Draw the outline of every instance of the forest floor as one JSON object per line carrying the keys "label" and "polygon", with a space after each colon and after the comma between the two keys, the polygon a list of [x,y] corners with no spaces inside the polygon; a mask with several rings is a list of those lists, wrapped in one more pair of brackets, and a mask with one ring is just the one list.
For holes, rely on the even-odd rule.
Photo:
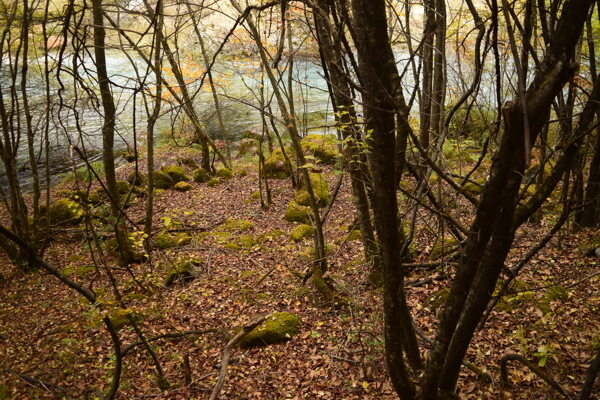
{"label": "forest floor", "polygon": [[[166,226],[191,232],[192,242],[177,248],[155,251],[150,262],[133,265],[130,273],[109,256],[106,261],[116,275],[128,307],[137,315],[146,337],[172,332],[216,329],[208,333],[152,342],[171,387],[162,391],[156,384],[151,359],[140,345],[126,355],[119,399],[208,399],[218,376],[222,351],[231,332],[251,319],[277,311],[293,312],[302,318],[301,332],[287,343],[246,350],[236,349],[221,394],[221,399],[397,399],[385,374],[381,290],[368,286],[361,242],[348,235],[354,216],[349,183],[346,175],[326,224],[325,237],[332,246],[328,262],[330,275],[349,300],[345,307],[329,308],[309,282],[303,286],[301,278],[311,263],[302,254],[313,242],[309,238],[295,244],[288,235],[294,225],[283,220],[284,211],[295,194],[288,180],[271,180],[273,205],[264,211],[254,193],[259,188],[256,167],[238,161],[235,177],[212,187],[194,182],[189,192],[163,191],[156,195],[154,222],[157,233]],[[578,393],[586,369],[600,341],[600,260],[580,255],[579,246],[600,232],[560,233],[524,269],[514,290],[501,302],[482,329],[477,331],[466,359],[490,374],[493,382],[482,381],[469,369],[463,368],[460,379],[460,397],[466,399],[559,399],[561,395],[520,363],[508,364],[512,387],[501,384],[499,358],[515,352],[537,363],[570,394]],[[0,288],[0,399],[57,398],[98,398],[98,391],[109,386],[113,362],[110,336],[99,321],[98,312],[58,280],[42,272],[26,274],[17,271],[2,256]],[[108,297],[110,290],[102,269],[84,267],[93,263],[81,226],[72,226],[53,233],[44,258],[77,281]],[[407,298],[417,325],[429,338],[435,334],[438,308],[450,280],[442,278],[407,288]],[[550,216],[539,224],[526,225],[520,230],[506,266],[518,261],[553,225]],[[201,271],[195,280],[164,286],[165,274],[171,263],[186,257],[201,257]],[[434,218],[424,215],[418,219],[414,262],[426,262],[438,229]],[[415,268],[407,277],[408,284],[454,272],[451,263],[442,269]],[[179,157],[198,155],[190,150],[159,149],[160,165],[174,165]],[[133,222],[143,218],[144,200],[139,198],[127,211]],[[139,340],[129,325],[119,331],[124,345]],[[249,246],[230,246],[241,235],[251,235],[257,242]],[[227,219],[250,221],[226,233],[223,228]],[[184,359],[189,359],[192,383],[184,386]],[[132,171],[133,163],[118,170],[122,180]],[[338,175],[327,172],[330,188],[334,188]],[[58,197],[70,184],[57,187],[51,195]],[[600,398],[600,384],[596,384],[596,399]],[[470,219],[467,206],[462,221]]]}

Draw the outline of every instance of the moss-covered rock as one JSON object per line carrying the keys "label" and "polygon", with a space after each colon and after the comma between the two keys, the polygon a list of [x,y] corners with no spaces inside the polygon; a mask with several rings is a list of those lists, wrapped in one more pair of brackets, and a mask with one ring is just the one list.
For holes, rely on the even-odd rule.
{"label": "moss-covered rock", "polygon": [[[325,178],[319,173],[309,173],[310,182],[313,189],[314,195],[318,206],[323,207],[329,203],[330,199],[330,194],[327,182]],[[303,180],[300,182],[302,182],[300,190],[296,193],[295,200],[298,204],[306,206],[310,205],[310,199],[309,194],[305,187]]]}
{"label": "moss-covered rock", "polygon": [[248,171],[246,169],[242,168],[238,168],[234,173],[236,176],[243,177],[248,175]]}
{"label": "moss-covered rock", "polygon": [[131,163],[132,162],[136,161],[138,158],[139,154],[135,152],[135,150],[131,148],[127,148],[126,150],[122,151],[121,155],[126,161]]}
{"label": "moss-covered rock", "polygon": [[245,249],[249,249],[257,245],[256,239],[251,235],[246,234],[235,238],[231,241],[225,244],[224,247],[229,249],[238,251]]}
{"label": "moss-covered rock", "polygon": [[296,315],[288,312],[275,312],[264,322],[246,334],[239,342],[239,347],[244,348],[263,346],[282,343],[286,342],[299,333],[302,322],[300,318]]}
{"label": "moss-covered rock", "polygon": [[477,183],[470,182],[466,182],[461,188],[461,189],[464,193],[469,194],[473,196],[477,196],[483,192],[483,186]]}
{"label": "moss-covered rock", "polygon": [[312,155],[320,162],[327,164],[334,164],[337,159],[340,155],[338,148],[338,142],[335,135],[329,135],[311,134],[302,139],[301,143],[303,150],[306,155]]}
{"label": "moss-covered rock", "polygon": [[346,240],[351,241],[361,240],[362,238],[362,234],[360,229],[353,229],[348,235]]}
{"label": "moss-covered rock", "polygon": [[176,281],[186,281],[193,280],[198,274],[198,267],[203,264],[203,260],[199,258],[187,258],[189,259],[179,260],[175,263],[168,269],[166,273],[164,282],[165,286],[169,286],[173,285]]}
{"label": "moss-covered rock", "polygon": [[154,171],[153,174],[154,182],[154,186],[159,189],[168,189],[172,187],[176,182],[172,179],[170,175],[162,171]]}
{"label": "moss-covered rock", "polygon": [[74,201],[85,207],[92,206],[96,206],[102,203],[102,198],[98,192],[90,192],[83,190],[75,190],[69,194],[69,199]]}
{"label": "moss-covered rock", "polygon": [[80,221],[84,214],[84,209],[78,202],[65,198],[60,198],[48,208],[42,207],[40,211],[40,223],[45,225],[47,216],[51,225],[65,224],[70,223],[76,223]]}
{"label": "moss-covered rock", "polygon": [[227,218],[220,228],[221,229],[229,232],[234,231],[245,231],[250,230],[254,228],[254,223],[247,220]]}
{"label": "moss-covered rock", "polygon": [[313,216],[310,207],[300,205],[294,201],[289,203],[284,216],[284,220],[291,222],[299,222],[305,224],[310,224]]}
{"label": "moss-covered rock", "polygon": [[232,178],[233,177],[233,173],[230,169],[226,168],[221,168],[216,171],[216,176],[220,178],[225,179],[227,180]]}
{"label": "moss-covered rock", "polygon": [[146,184],[147,182],[147,176],[141,172],[133,170],[128,176],[127,181],[130,185],[135,186],[142,186]]}
{"label": "moss-covered rock", "polygon": [[190,179],[185,173],[182,167],[175,165],[171,165],[173,166],[165,166],[161,168],[161,172],[162,172],[168,175],[174,182],[174,183],[182,181],[189,181]]}
{"label": "moss-covered rock", "polygon": [[159,234],[154,237],[153,241],[156,247],[160,249],[166,249],[184,246],[190,243],[192,239],[191,235],[185,232],[181,232],[174,235],[164,232]]}
{"label": "moss-covered rock", "polygon": [[203,168],[198,168],[192,171],[193,180],[199,183],[203,183],[207,182],[211,180],[211,177],[208,171],[207,171]]}
{"label": "moss-covered rock", "polygon": [[445,256],[455,251],[460,247],[460,243],[454,238],[441,238],[441,237],[436,240],[429,254],[430,259],[437,259],[443,256]]}
{"label": "moss-covered rock", "polygon": [[305,224],[301,224],[296,227],[292,230],[290,234],[290,238],[295,242],[299,242],[305,238],[312,236],[314,232],[314,227],[311,225]]}
{"label": "moss-covered rock", "polygon": [[256,155],[258,152],[258,140],[254,138],[244,138],[239,142],[238,147],[238,157],[240,157],[246,155]]}
{"label": "moss-covered rock", "polygon": [[192,170],[199,168],[198,164],[196,162],[193,158],[189,157],[185,157],[183,158],[179,158],[177,161],[178,164],[183,167],[186,167]]}
{"label": "moss-covered rock", "polygon": [[[291,173],[287,166],[285,158],[281,149],[277,147],[271,154],[264,162],[264,168],[262,169],[262,173],[266,178],[279,179],[285,179],[289,177]],[[289,147],[285,147],[286,154],[292,159],[292,151]]]}
{"label": "moss-covered rock", "polygon": [[180,192],[186,192],[192,189],[193,187],[190,183],[183,181],[179,181],[181,182],[177,182],[174,186],[173,189]]}
{"label": "moss-covered rock", "polygon": [[131,190],[131,186],[125,181],[121,180],[117,180],[116,183],[117,191],[120,195],[124,195],[128,194]]}
{"label": "moss-covered rock", "polygon": [[120,330],[131,323],[130,318],[137,322],[140,320],[140,316],[132,310],[128,308],[122,308],[118,307],[120,308],[115,308],[111,310],[109,314],[109,318],[115,329]]}
{"label": "moss-covered rock", "polygon": [[207,182],[207,186],[212,187],[219,185],[221,181],[219,178],[212,178]]}

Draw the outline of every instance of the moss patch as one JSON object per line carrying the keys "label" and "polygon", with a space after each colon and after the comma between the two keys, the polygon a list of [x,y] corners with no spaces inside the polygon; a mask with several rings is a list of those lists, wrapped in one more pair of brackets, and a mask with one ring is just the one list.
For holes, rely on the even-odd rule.
{"label": "moss patch", "polygon": [[72,200],[65,198],[59,199],[48,208],[42,207],[40,214],[41,216],[40,221],[41,225],[46,223],[46,215],[48,216],[50,224],[54,225],[70,223],[76,223],[80,221],[84,214],[84,209],[80,204]]}
{"label": "moss patch", "polygon": [[192,172],[193,180],[196,182],[200,183],[204,183],[210,181],[211,177],[209,173],[203,168],[197,168]]}
{"label": "moss patch", "polygon": [[216,176],[221,178],[224,179],[230,179],[233,177],[233,173],[230,169],[226,168],[221,168],[216,171]]}
{"label": "moss patch", "polygon": [[176,282],[181,280],[186,281],[193,280],[197,275],[198,267],[203,264],[203,260],[199,258],[188,258],[190,259],[179,260],[167,270],[164,282],[165,286],[171,286]]}
{"label": "moss patch", "polygon": [[443,256],[445,256],[453,252],[458,249],[460,245],[458,241],[454,238],[438,238],[434,244],[430,252],[429,257],[432,259],[437,259]]}
{"label": "moss patch", "polygon": [[166,166],[162,167],[160,171],[166,174],[172,179],[174,183],[182,181],[189,181],[190,179],[185,173],[182,167],[175,165],[171,166]]}
{"label": "moss patch", "polygon": [[254,223],[248,220],[234,219],[229,218],[221,225],[221,229],[228,231],[246,231],[254,228]]}
{"label": "moss patch", "polygon": [[298,242],[309,236],[313,235],[314,231],[314,227],[312,225],[302,224],[303,225],[299,225],[292,230],[290,234],[291,239],[295,242]]}
{"label": "moss patch", "polygon": [[192,239],[191,235],[187,233],[183,232],[172,235],[165,232],[157,235],[154,239],[154,243],[158,249],[166,249],[184,246],[190,243]]}
{"label": "moss patch", "polygon": [[128,176],[127,181],[130,185],[137,186],[141,186],[146,184],[147,182],[147,176],[141,172],[133,170]]}
{"label": "moss patch", "polygon": [[134,319],[136,322],[140,320],[140,316],[129,308],[116,308],[111,310],[109,314],[109,318],[113,325],[114,325],[115,329],[120,330],[126,326],[130,324],[130,318]]}
{"label": "moss patch", "polygon": [[293,201],[289,203],[284,216],[284,220],[291,222],[299,222],[305,224],[311,224],[312,212],[308,206],[302,206]]}
{"label": "moss patch", "polygon": [[335,135],[329,135],[311,134],[302,139],[301,144],[304,152],[308,155],[312,155],[320,162],[327,164],[334,164],[339,155],[337,139]]}
{"label": "moss patch", "polygon": [[219,178],[211,178],[207,183],[207,184],[209,187],[213,187],[219,185],[221,181]]}
{"label": "moss patch", "polygon": [[263,346],[282,343],[286,342],[299,333],[302,322],[300,318],[296,315],[288,312],[275,312],[266,321],[249,332],[239,343],[239,347],[244,348]]}
{"label": "moss patch", "polygon": [[[262,173],[266,178],[281,179],[287,179],[290,175],[290,171],[287,166],[283,153],[280,148],[276,148],[271,154],[264,162],[264,167]],[[292,151],[289,147],[285,147],[286,154],[292,159]]]}
{"label": "moss patch", "polygon": [[176,182],[176,181],[172,179],[170,175],[165,172],[161,171],[154,171],[153,174],[154,182],[154,186],[159,189],[167,189],[173,186]]}
{"label": "moss patch", "polygon": [[179,182],[178,182],[174,185],[173,189],[180,192],[186,192],[192,189],[193,187],[190,183],[183,181]]}
{"label": "moss patch", "polygon": [[[329,203],[330,199],[330,194],[327,182],[323,176],[319,173],[310,173],[309,176],[312,188],[314,193],[315,199],[320,207],[324,207]],[[295,200],[298,204],[306,206],[310,205],[310,199],[308,191],[304,187],[300,187],[302,188],[296,193]]]}

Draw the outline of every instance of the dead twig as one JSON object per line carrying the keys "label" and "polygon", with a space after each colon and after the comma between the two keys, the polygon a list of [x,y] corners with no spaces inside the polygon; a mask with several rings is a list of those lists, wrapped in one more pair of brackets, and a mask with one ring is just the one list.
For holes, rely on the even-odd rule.
{"label": "dead twig", "polygon": [[518,354],[511,353],[504,356],[500,359],[501,378],[504,384],[511,385],[508,374],[507,365],[509,361],[518,361],[527,367],[528,369],[547,383],[553,388],[560,393],[566,398],[570,398],[570,396],[563,387],[544,371],[534,363],[528,360],[524,357]]}
{"label": "dead twig", "polygon": [[218,380],[214,388],[210,397],[210,400],[216,400],[219,394],[227,374],[227,371],[231,350],[243,338],[256,327],[263,323],[263,322],[272,315],[270,314],[252,320],[244,325],[241,331],[234,336],[227,344],[224,348],[221,363],[221,368]]}

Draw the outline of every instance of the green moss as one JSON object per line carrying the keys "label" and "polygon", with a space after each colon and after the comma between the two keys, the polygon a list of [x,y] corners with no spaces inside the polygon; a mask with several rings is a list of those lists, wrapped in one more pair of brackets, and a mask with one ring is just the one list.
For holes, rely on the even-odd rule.
{"label": "green moss", "polygon": [[462,186],[461,190],[465,193],[470,194],[474,196],[482,193],[484,187],[476,183],[468,182]]}
{"label": "green moss", "polygon": [[596,250],[596,249],[600,248],[600,236],[594,236],[584,241],[578,245],[578,251],[581,255],[588,256],[595,256]]}
{"label": "green moss", "polygon": [[102,203],[102,198],[98,192],[88,192],[84,190],[75,190],[69,195],[69,199],[74,201],[86,207],[89,206],[96,206]]}
{"label": "green moss", "polygon": [[183,169],[179,166],[175,165],[171,166],[165,166],[161,168],[161,172],[162,172],[168,175],[174,182],[174,183],[182,181],[189,181],[190,179],[185,173]]}
{"label": "green moss", "polygon": [[197,168],[192,173],[194,182],[203,183],[210,181],[211,177],[209,173],[203,168]]}
{"label": "green moss", "polygon": [[182,166],[186,167],[192,170],[194,170],[198,168],[198,165],[194,159],[190,157],[186,157],[182,158],[179,158],[177,161],[178,164]]}
{"label": "green moss", "polygon": [[458,241],[454,238],[448,238],[448,239],[440,237],[436,241],[433,246],[430,252],[429,257],[432,259],[437,259],[443,256],[446,256],[451,253],[458,249],[460,245]]}
{"label": "green moss", "polygon": [[299,225],[292,230],[290,234],[291,239],[295,242],[298,242],[309,236],[313,235],[314,231],[314,227],[312,225],[302,224],[303,225]]}
{"label": "green moss", "polygon": [[283,343],[290,340],[291,338],[299,333],[302,322],[300,318],[294,314],[286,312],[275,312],[264,322],[252,330],[240,340],[239,345],[242,348],[246,348]]}
{"label": "green moss", "polygon": [[227,180],[232,178],[233,176],[233,172],[229,169],[225,168],[221,168],[216,171],[216,176]]}
{"label": "green moss", "polygon": [[359,229],[355,229],[354,231],[353,229],[347,237],[347,240],[350,241],[361,240],[362,238],[362,234],[360,230]]}
{"label": "green moss", "polygon": [[242,168],[238,168],[235,172],[235,176],[236,175],[240,177],[243,177],[248,175],[248,173],[246,169]]}
{"label": "green moss", "polygon": [[[303,249],[303,251],[299,253],[300,258],[301,258],[308,261],[314,259],[316,255],[315,249],[313,246],[309,246]],[[325,254],[330,254],[335,250],[334,246],[329,244],[325,244]]]}
{"label": "green moss", "polygon": [[126,182],[122,180],[117,180],[116,183],[117,188],[117,192],[121,195],[125,195],[129,193],[131,189],[131,186]]}
{"label": "green moss", "polygon": [[[327,182],[323,176],[319,173],[310,173],[309,176],[312,188],[314,193],[315,199],[320,207],[324,207],[329,203],[330,199],[330,194]],[[308,192],[304,187],[303,180],[302,182],[301,189],[296,193],[295,200],[298,204],[306,206],[310,205],[310,200]]]}
{"label": "green moss", "polygon": [[207,184],[209,187],[213,187],[219,185],[221,181],[219,178],[211,178],[207,183]]}
{"label": "green moss", "polygon": [[131,148],[127,148],[126,150],[122,151],[121,155],[126,161],[131,163],[132,162],[136,161],[138,158],[139,154],[135,152],[135,150]]}
{"label": "green moss", "polygon": [[203,260],[199,258],[187,258],[189,259],[179,260],[170,267],[167,271],[164,282],[165,286],[172,286],[175,282],[180,280],[187,281],[194,279],[197,275],[197,268],[203,264]]}
{"label": "green moss", "polygon": [[251,221],[239,219],[235,219],[227,218],[221,227],[221,228],[227,231],[246,231],[254,228],[254,224]]}
{"label": "green moss", "polygon": [[147,182],[147,176],[141,172],[133,170],[128,176],[127,181],[130,185],[137,186],[142,186],[146,184]]}
{"label": "green moss", "polygon": [[289,203],[284,216],[284,220],[291,222],[299,222],[305,224],[311,224],[312,212],[309,207],[302,206],[293,201]]}
{"label": "green moss", "polygon": [[[262,169],[262,173],[266,178],[279,179],[287,179],[290,175],[290,171],[287,166],[283,153],[280,148],[276,148],[271,154],[264,162],[264,168]],[[286,154],[292,159],[292,151],[289,147],[285,147]]]}
{"label": "green moss", "polygon": [[162,249],[166,249],[184,246],[191,242],[192,238],[188,233],[182,232],[172,235],[165,232],[159,234],[155,236],[153,241],[157,248]]}
{"label": "green moss", "polygon": [[113,325],[114,325],[115,329],[120,330],[126,326],[130,324],[130,318],[134,319],[136,322],[140,320],[140,316],[132,310],[128,308],[122,308],[118,307],[111,310],[109,314],[109,318]]}
{"label": "green moss", "polygon": [[49,208],[43,206],[40,211],[41,218],[40,216],[39,224],[46,224],[46,216],[48,216],[50,224],[53,225],[71,223],[76,223],[80,221],[84,214],[84,208],[77,202],[62,197],[52,204]]}
{"label": "green moss", "polygon": [[338,148],[338,142],[335,135],[329,135],[311,134],[303,138],[301,142],[302,147],[305,154],[314,156],[319,161],[326,164],[334,164],[336,160],[340,155]]}
{"label": "green moss", "polygon": [[438,291],[428,299],[426,301],[427,304],[432,306],[433,309],[436,310],[440,309],[446,302],[451,290],[449,287],[445,287],[447,288],[443,288]]}
{"label": "green moss", "polygon": [[233,250],[237,251],[254,247],[257,243],[254,237],[250,235],[242,235],[225,244],[224,247]]}
{"label": "green moss", "polygon": [[173,188],[175,190],[181,192],[186,192],[192,189],[193,187],[190,183],[183,181],[179,181],[181,182],[177,182]]}
{"label": "green moss", "polygon": [[171,386],[170,382],[168,381],[166,377],[162,376],[157,376],[155,380],[157,385],[159,389],[163,391],[168,390]]}
{"label": "green moss", "polygon": [[161,171],[154,171],[153,174],[154,182],[154,186],[159,189],[167,189],[172,187],[176,182],[177,181],[173,180],[169,174],[165,172]]}
{"label": "green moss", "polygon": [[260,199],[260,191],[254,191],[251,196],[252,199]]}

